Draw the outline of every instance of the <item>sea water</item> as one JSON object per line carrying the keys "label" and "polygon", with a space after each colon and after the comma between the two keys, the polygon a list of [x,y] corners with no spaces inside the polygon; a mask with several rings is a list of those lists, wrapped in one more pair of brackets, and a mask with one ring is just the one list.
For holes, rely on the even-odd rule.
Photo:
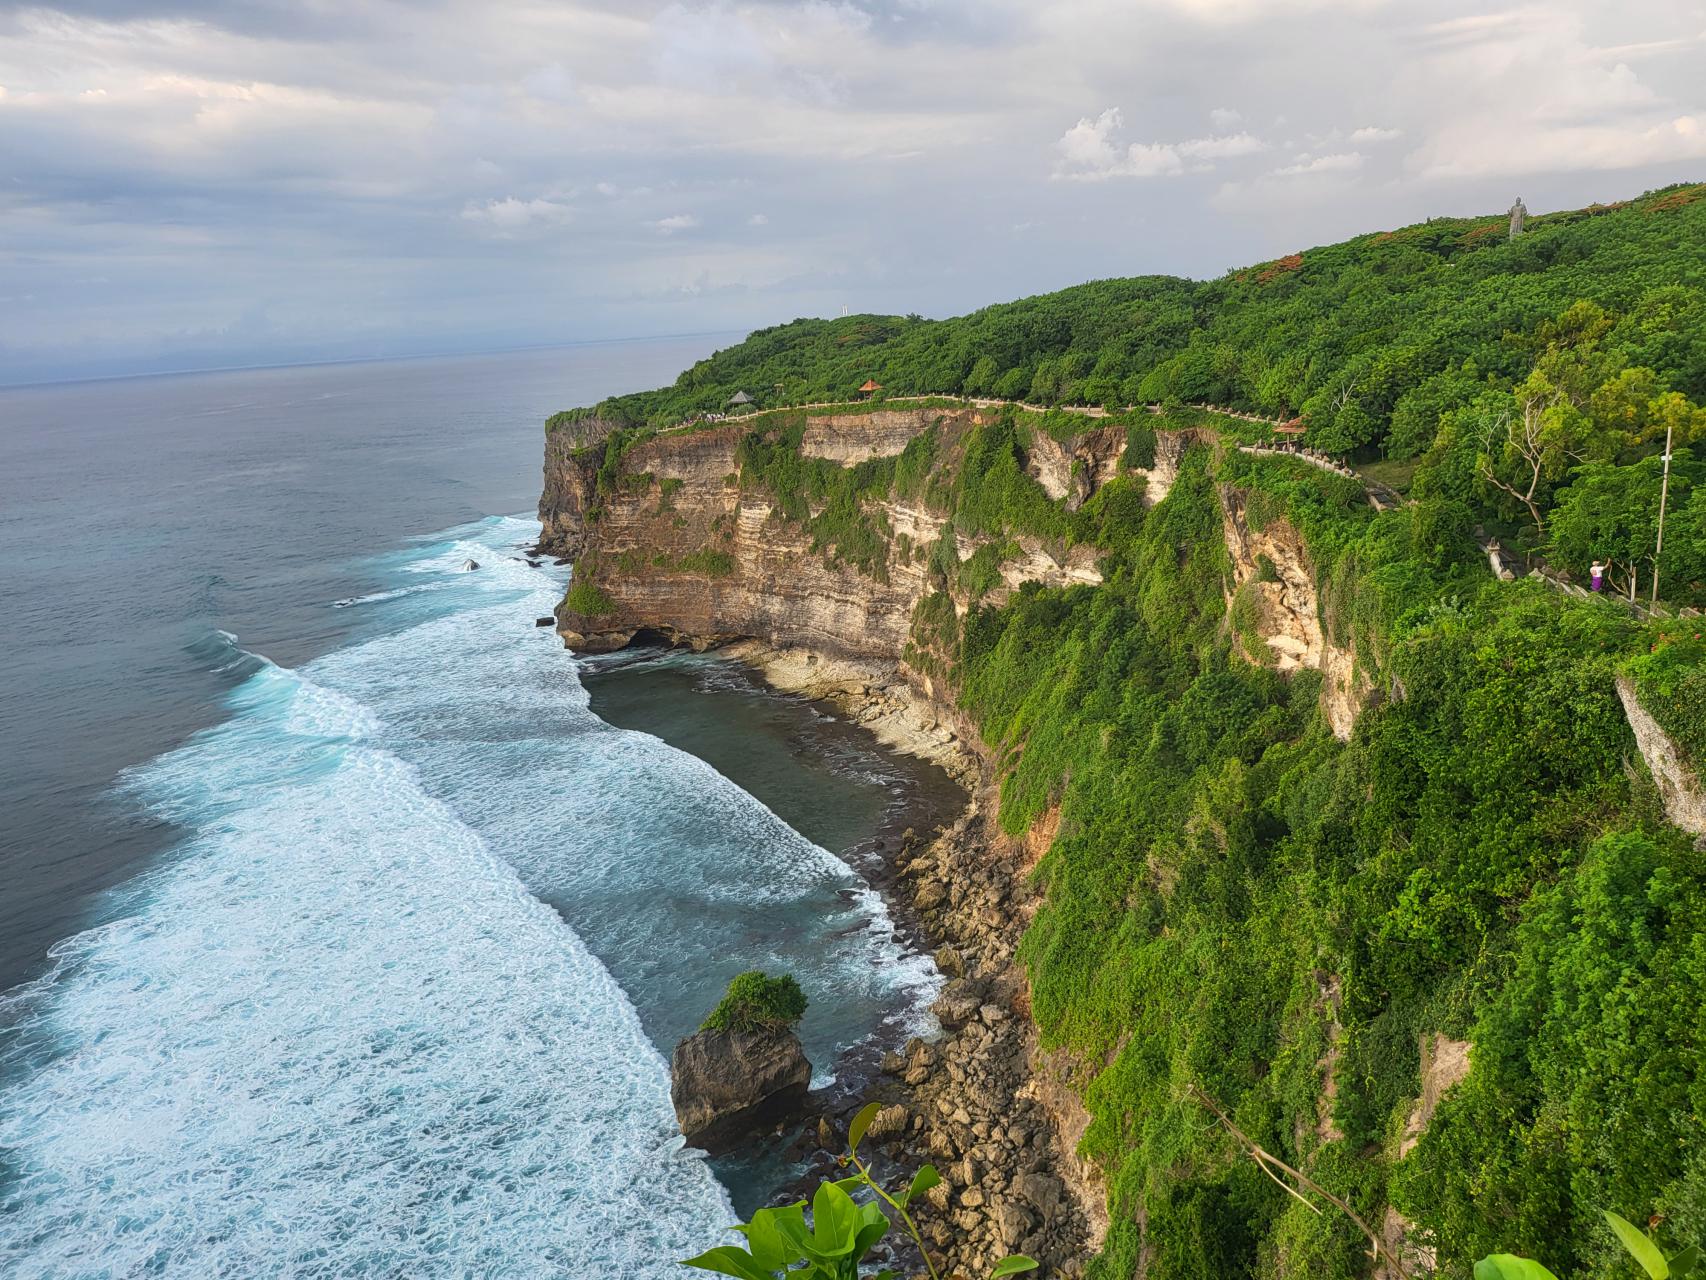
{"label": "sea water", "polygon": [[839,858],[698,757],[592,715],[576,661],[536,619],[559,599],[568,570],[526,558],[538,526],[526,516],[495,516],[361,550],[316,581],[363,588],[293,603],[325,640],[291,663],[244,634],[205,626],[171,658],[223,690],[202,726],[176,745],[124,767],[101,793],[113,812],[154,832],[153,846],[84,900],[29,979],[0,998],[0,1274],[26,1276],[661,1276],[720,1237],[735,1208],[711,1165],[683,1146],[672,1121],[664,1050],[702,1017],[730,976],[749,967],[787,968],[814,997],[802,1034],[821,1070],[880,1026],[908,1027],[938,982],[927,961],[905,946],[877,895]]}

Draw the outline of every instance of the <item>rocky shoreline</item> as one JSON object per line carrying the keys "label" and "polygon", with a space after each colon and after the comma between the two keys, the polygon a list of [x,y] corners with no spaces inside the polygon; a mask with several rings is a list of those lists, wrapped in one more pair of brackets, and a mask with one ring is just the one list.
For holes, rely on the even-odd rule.
{"label": "rocky shoreline", "polygon": [[[914,1039],[883,1052],[880,1073],[838,1087],[816,1126],[817,1153],[809,1161],[799,1189],[830,1175],[852,1114],[872,1099],[885,1104],[864,1143],[896,1183],[928,1161],[944,1179],[930,1194],[919,1224],[945,1274],[983,1275],[1003,1254],[1020,1251],[1038,1259],[1045,1275],[1078,1276],[1106,1230],[1103,1189],[1073,1150],[1087,1120],[1075,1096],[1038,1050],[1023,971],[1014,960],[1015,945],[1037,903],[1027,873],[1047,843],[1003,837],[994,826],[995,798],[986,758],[961,716],[911,687],[891,663],[852,662],[746,640],[724,651],[754,669],[773,687],[828,703],[893,749],[936,761],[968,788],[969,804],[951,825],[923,834],[909,830],[881,851],[891,874],[872,877],[896,917],[934,951],[937,966],[950,981],[933,1008],[944,1030],[940,1040]],[[899,1265],[919,1265],[898,1252]]]}

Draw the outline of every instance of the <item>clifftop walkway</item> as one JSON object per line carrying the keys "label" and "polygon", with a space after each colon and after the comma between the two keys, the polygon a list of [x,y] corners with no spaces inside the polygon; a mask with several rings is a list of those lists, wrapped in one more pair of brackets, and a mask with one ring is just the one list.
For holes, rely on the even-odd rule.
{"label": "clifftop walkway", "polygon": [[[1107,407],[1087,405],[1038,405],[1023,401],[940,393],[887,397],[879,401],[836,401],[774,406],[729,416],[710,415],[688,420],[664,431],[671,433],[709,424],[722,425],[749,421],[772,413],[820,409],[861,409],[869,405],[898,405],[946,402],[981,408],[1011,407],[1037,413],[1059,411],[1095,420],[1112,416]],[[1292,441],[1274,444],[1240,444],[1239,450],[1250,455],[1291,459],[1361,484],[1370,505],[1377,511],[1396,510],[1411,501],[1388,486],[1363,475],[1335,457]],[[1617,601],[1643,619],[1699,616],[1700,610],[1686,608],[1673,613],[1662,607],[1656,611],[1639,601],[1611,592],[1594,594],[1544,565],[1532,568],[1528,575],[1563,593],[1579,598]],[[1198,401],[1184,407],[1214,415],[1273,428],[1295,425],[1298,419],[1273,418]],[[1477,539],[1495,577],[1511,582],[1519,576],[1508,564],[1498,540]],[[1162,404],[1127,405],[1120,413],[1144,411],[1159,417],[1166,411]]]}

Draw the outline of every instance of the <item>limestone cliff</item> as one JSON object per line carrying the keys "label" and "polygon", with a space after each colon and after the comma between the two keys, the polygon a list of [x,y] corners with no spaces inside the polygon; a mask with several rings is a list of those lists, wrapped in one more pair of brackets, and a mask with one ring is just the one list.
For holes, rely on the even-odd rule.
{"label": "limestone cliff", "polygon": [[[934,1159],[949,1181],[932,1193],[938,1244],[956,1265],[975,1273],[1003,1252],[1020,1248],[1070,1276],[1108,1228],[1104,1174],[1075,1152],[1090,1120],[1076,1091],[1082,1063],[1041,1052],[1030,1016],[1029,984],[1013,948],[1039,901],[1030,873],[1061,826],[1058,807],[1020,842],[998,830],[995,762],[954,700],[951,643],[974,604],[999,604],[1029,583],[1060,588],[1101,584],[1107,551],[1094,540],[1109,502],[1159,504],[1180,479],[1192,446],[1216,447],[1214,433],[1196,428],[1147,432],[1086,422],[1083,432],[1058,435],[970,406],[774,414],[749,421],[653,433],[617,432],[591,418],[551,434],[541,509],[543,550],[575,558],[574,585],[556,615],[561,636],[581,652],[618,649],[643,633],[699,648],[727,645],[781,686],[831,700],[902,749],[942,760],[968,785],[974,804],[939,840],[907,843],[894,864],[953,984],[937,1009],[949,1037],[935,1048],[915,1044],[889,1066],[912,1087],[914,1153]],[[1283,519],[1256,520],[1245,492],[1220,485],[1227,621],[1247,657],[1285,673],[1321,670],[1323,709],[1335,734],[1347,739],[1369,690],[1349,644],[1324,621],[1320,586],[1302,537]],[[981,432],[1014,428],[1019,452],[977,483],[1026,511],[1025,520],[995,521],[965,489]]]}
{"label": "limestone cliff", "polygon": [[[853,564],[838,545],[779,513],[773,495],[742,483],[738,447],[751,427],[741,424],[659,434],[628,446],[613,470],[602,449],[609,427],[592,419],[548,436],[545,486],[541,502],[542,550],[575,558],[583,591],[559,611],[559,629],[570,646],[587,652],[621,648],[643,629],[697,649],[749,637],[844,658],[898,659],[906,647],[914,609],[931,589],[931,548],[943,535],[948,517],[924,501],[893,498],[862,501],[861,514],[883,532],[885,545],[875,563]],[[962,431],[985,421],[983,410],[915,409],[812,416],[805,418],[799,453],[846,466],[899,455],[917,436],[934,428],[949,451]],[[975,592],[956,592],[961,612],[975,598],[998,603],[1025,581],[1054,586],[1100,583],[1094,547],[1053,545],[1041,538],[1022,536],[997,560],[998,579]],[[1079,504],[1114,474],[1124,432],[1104,428],[1063,444],[1039,434],[1035,468]],[[994,539],[953,534],[953,560],[963,563]]]}
{"label": "limestone cliff", "polygon": [[1667,815],[1675,825],[1706,843],[1706,789],[1683,758],[1675,743],[1641,703],[1633,680],[1627,675],[1618,676],[1616,687],[1637,745],[1657,787]]}
{"label": "limestone cliff", "polygon": [[1247,658],[1285,672],[1311,668],[1323,672],[1322,707],[1336,737],[1347,741],[1370,690],[1350,648],[1329,635],[1323,623],[1315,572],[1299,533],[1284,519],[1258,526],[1250,517],[1244,494],[1224,484],[1220,488],[1224,534],[1234,576],[1228,592],[1229,615]]}

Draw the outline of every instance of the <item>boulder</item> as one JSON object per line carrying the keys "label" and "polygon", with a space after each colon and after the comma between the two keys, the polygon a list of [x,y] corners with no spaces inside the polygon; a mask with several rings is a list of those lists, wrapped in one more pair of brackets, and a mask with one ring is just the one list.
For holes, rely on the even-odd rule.
{"label": "boulder", "polygon": [[948,890],[941,882],[934,880],[924,880],[915,894],[915,907],[922,912],[928,912],[942,905],[948,899]]}
{"label": "boulder", "polygon": [[872,1140],[898,1136],[905,1132],[910,1118],[907,1110],[903,1105],[896,1104],[881,1108],[870,1121],[865,1135]]}
{"label": "boulder", "polygon": [[470,557],[464,561],[461,566],[461,570],[466,572],[476,570],[480,568],[480,563]]}
{"label": "boulder", "polygon": [[555,618],[550,615],[536,617],[535,626],[541,628],[551,626],[555,624]]}
{"label": "boulder", "polygon": [[672,1100],[680,1128],[689,1141],[701,1146],[753,1126],[799,1101],[807,1091],[813,1070],[796,1035],[789,1030],[701,1030],[679,1042],[672,1058]]}
{"label": "boulder", "polygon": [[936,1002],[932,1006],[932,1010],[945,1027],[957,1027],[979,1016],[983,999],[983,989],[980,984],[964,978],[957,978],[950,982]]}

